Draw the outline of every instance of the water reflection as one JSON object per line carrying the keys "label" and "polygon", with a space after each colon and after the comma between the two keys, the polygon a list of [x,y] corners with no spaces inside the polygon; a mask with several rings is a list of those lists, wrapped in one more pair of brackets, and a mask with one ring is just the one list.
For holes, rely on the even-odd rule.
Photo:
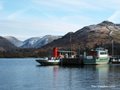
{"label": "water reflection", "polygon": [[107,81],[111,84],[115,85],[116,88],[120,88],[120,65],[118,64],[119,65],[115,64],[117,65],[110,65],[109,68],[109,73],[108,80],[110,81]]}
{"label": "water reflection", "polygon": [[[56,89],[59,83],[60,84],[64,83],[66,86],[65,90],[70,90],[89,89],[93,90],[94,89],[98,89],[102,88],[107,89],[111,89],[120,88],[118,87],[119,85],[119,77],[117,73],[116,74],[116,69],[119,73],[119,71],[115,65],[115,67],[110,65],[86,65],[83,67],[62,67],[56,66],[58,67],[53,67],[53,71],[54,75],[53,74],[54,80],[54,82]],[[120,69],[120,66],[118,66],[119,67]],[[55,80],[60,80],[58,81]],[[60,79],[61,78],[63,79]]]}
{"label": "water reflection", "polygon": [[[52,73],[52,76],[49,75],[48,77],[52,79],[49,81],[45,79],[43,80],[46,80],[48,85],[50,85],[51,89],[49,88],[51,90],[80,90],[84,89],[83,90],[91,89],[89,90],[104,89],[116,89],[120,88],[119,86],[120,82],[120,78],[119,75],[120,77],[119,71],[120,73],[119,69],[120,71],[120,65],[86,65],[81,67],[76,66],[68,67],[62,66],[64,67],[60,66],[48,66],[42,67],[43,69],[47,68],[47,73]],[[52,83],[52,84],[49,83],[53,82]],[[51,71],[53,72],[50,72]]]}

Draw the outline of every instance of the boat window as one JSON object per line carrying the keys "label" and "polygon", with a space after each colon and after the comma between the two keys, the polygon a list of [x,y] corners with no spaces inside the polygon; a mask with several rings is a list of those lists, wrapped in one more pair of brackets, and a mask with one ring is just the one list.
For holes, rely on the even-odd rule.
{"label": "boat window", "polygon": [[107,54],[107,52],[100,52],[101,55],[103,55]]}

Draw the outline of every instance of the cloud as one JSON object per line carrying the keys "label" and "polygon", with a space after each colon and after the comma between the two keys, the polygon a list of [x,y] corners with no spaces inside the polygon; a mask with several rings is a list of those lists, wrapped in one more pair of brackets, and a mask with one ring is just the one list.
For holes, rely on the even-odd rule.
{"label": "cloud", "polygon": [[49,10],[61,10],[69,12],[80,12],[82,10],[88,10],[90,11],[95,10],[93,11],[100,10],[100,11],[104,10],[113,9],[111,10],[115,9],[114,10],[119,8],[120,10],[120,1],[118,0],[102,0],[96,1],[92,0],[94,1],[88,0],[32,0],[32,2],[35,6],[39,6],[37,8],[41,7],[45,8]]}
{"label": "cloud", "polygon": [[93,3],[88,3],[82,0],[32,0],[32,1],[34,4],[39,6],[42,7],[53,10],[58,10],[69,11],[67,12],[71,11],[74,12],[78,12],[78,10],[85,9],[92,9],[94,10],[99,9],[97,6],[91,4]]}
{"label": "cloud", "polygon": [[85,0],[86,1],[93,4],[94,5],[99,8],[101,8],[101,10],[108,10],[106,11],[112,10],[116,10],[120,9],[120,0],[101,0],[97,1]]}
{"label": "cloud", "polygon": [[25,13],[28,9],[27,7],[26,9],[18,10],[10,14],[6,17],[6,19],[11,20],[13,20],[21,17],[22,15],[23,13],[24,15],[24,11]]}
{"label": "cloud", "polygon": [[[1,31],[2,29],[1,34],[5,35],[5,33],[7,33],[11,35],[25,36],[25,38],[28,36],[39,36],[49,34],[57,35],[55,34],[63,35],[71,31],[75,31],[83,27],[84,26],[97,23],[107,19],[111,21],[116,21],[120,20],[120,19],[118,19],[120,15],[120,10],[119,12],[120,6],[120,1],[118,0],[101,0],[97,1],[87,0],[29,0],[22,0],[20,5],[16,0],[14,6],[12,1],[10,5],[9,6],[9,2],[7,2],[8,7],[3,10],[5,10],[3,16],[5,17],[4,20],[2,16],[1,15],[0,23]],[[1,9],[3,9],[3,4],[0,4]],[[8,9],[10,6],[12,8]],[[16,5],[17,7],[17,8],[15,7]]]}
{"label": "cloud", "polygon": [[15,35],[30,36],[42,36],[47,34],[56,35],[63,35],[68,32],[77,30],[78,28],[78,26],[76,25],[63,22],[59,21],[31,21],[33,20],[25,21],[16,21],[6,20],[4,21],[0,21],[0,26],[2,31],[1,34],[6,35],[7,33],[11,35]]}
{"label": "cloud", "polygon": [[41,18],[37,20],[36,20],[33,18],[27,17],[29,18],[25,18],[25,20],[21,19],[23,20],[16,19],[18,20],[11,19],[13,20],[8,19],[10,20],[4,20],[0,21],[0,24],[1,30],[5,30],[0,34],[4,35],[8,34],[14,36],[16,36],[20,38],[23,39],[23,37],[21,38],[20,35],[25,37],[25,40],[27,36],[28,37],[43,36],[48,34],[55,35],[64,35],[69,32],[74,32],[86,25],[92,24],[94,22],[91,18],[83,16],[75,15],[76,16],[71,15],[73,16],[65,16],[60,18],[58,17],[50,17],[46,19],[41,19]]}
{"label": "cloud", "polygon": [[120,24],[120,11],[116,11],[107,19],[110,21],[117,22],[118,23],[119,22]]}
{"label": "cloud", "polygon": [[[19,35],[26,36],[24,37],[31,36],[42,36],[47,34],[58,35],[63,35],[67,33],[72,31],[74,32],[82,27],[86,25],[92,24],[94,21],[92,18],[82,14],[78,14],[78,10],[82,9],[83,7],[87,9],[88,8],[96,9],[95,8],[95,7],[88,3],[81,1],[77,0],[73,1],[63,0],[53,0],[49,1],[45,0],[33,0],[33,1],[35,5],[33,5],[33,3],[31,8],[26,7],[22,9],[14,11],[14,13],[12,10],[11,14],[7,15],[6,20],[5,18],[2,22],[1,20],[0,23],[1,30],[3,30],[5,31],[1,33],[4,35],[9,32],[9,34],[14,36],[18,35],[20,37]],[[38,17],[35,15],[34,14],[32,18],[28,13],[29,11],[32,16],[32,11],[37,12],[39,12],[38,15],[39,13]],[[58,14],[55,13],[57,12],[44,12],[45,9],[49,10],[58,11]],[[36,7],[37,3],[39,8],[36,11]],[[62,11],[68,12],[66,13],[60,12]],[[63,14],[63,16],[59,16],[59,14]],[[38,11],[42,9],[42,11],[40,12]],[[44,13],[43,17],[41,14],[41,13],[43,14]],[[69,11],[69,15],[68,13]]]}

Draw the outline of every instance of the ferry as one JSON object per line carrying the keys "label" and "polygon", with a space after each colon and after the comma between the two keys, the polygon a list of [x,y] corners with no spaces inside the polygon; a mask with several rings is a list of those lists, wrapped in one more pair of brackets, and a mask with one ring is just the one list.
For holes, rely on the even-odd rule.
{"label": "ferry", "polygon": [[60,58],[58,58],[58,48],[54,48],[53,51],[53,57],[49,57],[41,58],[37,60],[35,60],[39,63],[41,64],[39,65],[58,65],[60,62]]}
{"label": "ferry", "polygon": [[85,51],[84,56],[83,63],[86,64],[108,64],[109,63],[109,59],[108,50],[103,48],[96,48],[96,50],[92,50],[91,49],[90,54],[87,55]]}
{"label": "ferry", "polygon": [[70,51],[58,50],[58,48],[54,48],[53,51],[53,57],[49,57],[48,59],[48,57],[44,58],[41,58],[37,60],[36,61],[42,65],[76,65],[81,64],[81,60],[77,58],[76,57],[76,53],[74,51]]}

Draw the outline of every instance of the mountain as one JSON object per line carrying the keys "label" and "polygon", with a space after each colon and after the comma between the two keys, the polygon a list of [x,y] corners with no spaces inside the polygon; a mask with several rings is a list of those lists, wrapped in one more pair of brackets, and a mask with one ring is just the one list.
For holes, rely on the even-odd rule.
{"label": "mountain", "polygon": [[63,36],[63,37],[56,40],[46,45],[41,48],[41,49],[45,50],[44,49],[48,50],[51,49],[51,51],[54,47],[58,47],[64,49],[71,49],[69,48],[75,49],[82,48],[80,49],[93,48],[97,46],[103,46],[108,48],[111,47],[111,42],[114,41],[117,45],[120,48],[118,44],[120,44],[120,24],[115,24],[111,22],[107,21],[105,21],[101,22],[101,23],[88,26],[86,26],[81,29],[80,29],[75,32],[70,32]]}
{"label": "mountain", "polygon": [[16,49],[17,47],[10,42],[6,39],[0,36],[0,51],[12,51]]}
{"label": "mountain", "polygon": [[20,47],[25,48],[39,48],[53,41],[54,40],[58,39],[59,38],[61,37],[59,36],[45,35],[47,36],[41,37],[43,38],[38,37],[34,37],[26,40],[24,41],[22,46]]}
{"label": "mountain", "polygon": [[43,37],[37,41],[34,45],[34,47],[39,48],[55,40],[61,37],[62,36],[57,36],[47,35]]}
{"label": "mountain", "polygon": [[30,38],[24,41],[22,46],[20,47],[25,48],[34,48],[34,44],[40,39],[42,38],[38,37],[33,37],[31,38]]}
{"label": "mountain", "polygon": [[13,44],[18,47],[19,47],[23,45],[23,42],[14,37],[10,36],[6,36],[3,38],[5,38]]}
{"label": "mountain", "polygon": [[[43,37],[35,37],[28,39],[23,42],[22,48],[18,48],[15,46],[20,46],[19,42],[20,41],[13,38],[15,37],[8,37],[6,38],[0,37],[0,51],[4,51],[8,51],[5,56],[7,56],[11,57],[11,52],[13,52],[12,55],[17,57],[18,56],[22,57],[23,56],[43,56],[50,54],[54,47],[58,47],[58,48],[63,50],[65,49],[74,50],[78,50],[79,47],[81,51],[86,49],[86,50],[94,48],[100,46],[102,46],[108,49],[108,50],[110,53],[112,49],[112,43],[114,43],[114,54],[119,55],[120,53],[120,24],[116,24],[112,22],[106,21],[100,22],[102,23],[86,26],[80,29],[75,32],[69,32],[65,35],[61,37],[62,36],[57,36],[47,35]],[[3,57],[5,53],[3,52]],[[13,43],[14,42],[16,43]]]}

